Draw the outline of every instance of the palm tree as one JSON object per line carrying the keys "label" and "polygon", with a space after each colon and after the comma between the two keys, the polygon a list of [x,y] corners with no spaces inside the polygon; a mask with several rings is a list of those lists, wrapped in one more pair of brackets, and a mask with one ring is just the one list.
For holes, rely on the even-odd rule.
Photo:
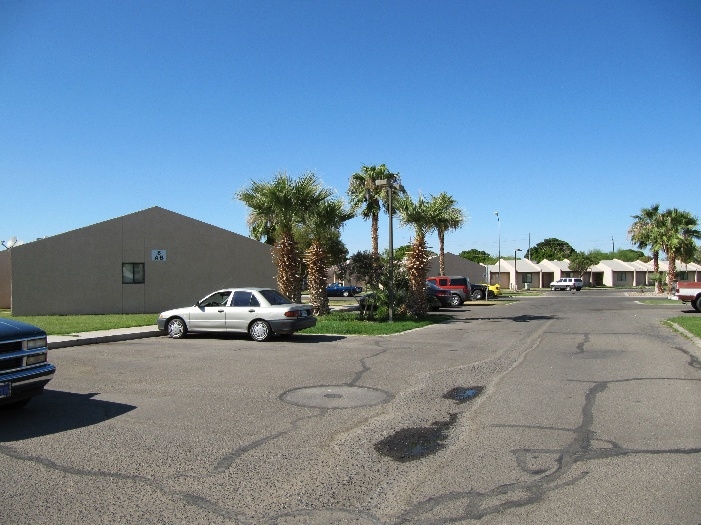
{"label": "palm tree", "polygon": [[379,258],[378,236],[379,222],[379,214],[383,206],[387,211],[387,198],[383,188],[378,188],[376,182],[380,180],[387,180],[391,183],[398,186],[400,182],[400,177],[398,173],[391,173],[384,163],[379,166],[374,165],[370,166],[363,165],[360,171],[353,174],[350,178],[347,194],[349,198],[351,209],[355,214],[359,211],[364,220],[371,219],[371,235],[372,253],[375,258]]}
{"label": "palm tree", "polygon": [[271,245],[275,245],[274,231],[274,227],[270,220],[266,216],[262,215],[252,209],[247,218],[247,224],[252,237],[267,244]]}
{"label": "palm tree", "polygon": [[[651,251],[653,263],[653,272],[657,277],[659,274],[659,255],[662,248],[662,228],[661,221],[660,204],[656,203],[649,208],[643,208],[639,214],[631,217],[636,220],[629,228],[628,234],[632,242],[636,243],[637,247],[642,250],[649,247]],[[658,278],[655,282],[656,292],[661,294],[662,290],[661,282]]]}
{"label": "palm tree", "polygon": [[329,266],[329,244],[337,239],[338,232],[345,222],[354,217],[354,213],[345,208],[343,201],[336,199],[328,199],[319,203],[315,209],[311,210],[306,225],[312,239],[304,255],[304,261],[307,266],[307,278],[311,304],[316,314],[323,315],[329,313],[329,303],[326,291],[327,281],[327,274]]}
{"label": "palm tree", "polygon": [[297,302],[301,300],[300,258],[294,238],[295,226],[306,222],[310,210],[316,209],[319,204],[333,195],[333,191],[323,187],[314,174],[310,172],[292,180],[286,172],[280,172],[269,182],[252,181],[250,186],[236,192],[235,197],[251,209],[247,221],[252,236],[258,240],[264,237],[273,242],[272,255],[277,268],[277,280],[279,291]]}
{"label": "palm tree", "polygon": [[409,294],[407,308],[408,314],[420,318],[427,313],[428,307],[425,290],[428,273],[428,261],[430,257],[425,241],[426,235],[436,228],[432,219],[431,203],[420,194],[416,202],[408,196],[401,198],[397,206],[400,218],[400,224],[413,227],[415,235],[411,247],[406,264],[409,281]]}
{"label": "palm tree", "polygon": [[465,216],[462,210],[456,207],[457,201],[446,193],[443,192],[432,198],[429,202],[431,220],[438,236],[439,244],[439,275],[445,275],[445,251],[444,247],[445,241],[445,232],[459,229],[465,222]]}
{"label": "palm tree", "polygon": [[696,247],[695,240],[701,239],[701,230],[698,229],[698,219],[690,213],[676,208],[672,208],[664,212],[661,216],[661,229],[663,236],[661,247],[667,255],[668,263],[668,271],[667,275],[668,289],[671,293],[677,279],[676,264],[676,260],[680,259],[684,261],[689,261],[692,257]]}

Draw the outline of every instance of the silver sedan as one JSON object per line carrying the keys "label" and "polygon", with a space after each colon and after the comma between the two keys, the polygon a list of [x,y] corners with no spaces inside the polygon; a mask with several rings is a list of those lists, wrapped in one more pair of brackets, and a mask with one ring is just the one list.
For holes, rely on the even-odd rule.
{"label": "silver sedan", "polygon": [[189,332],[247,332],[254,341],[265,341],[273,334],[288,336],[299,330],[315,326],[317,320],[312,314],[312,306],[295,303],[275,290],[266,288],[229,288],[214,292],[192,306],[165,311],[160,314],[157,323],[159,330],[166,331],[171,338],[178,339],[184,337]]}

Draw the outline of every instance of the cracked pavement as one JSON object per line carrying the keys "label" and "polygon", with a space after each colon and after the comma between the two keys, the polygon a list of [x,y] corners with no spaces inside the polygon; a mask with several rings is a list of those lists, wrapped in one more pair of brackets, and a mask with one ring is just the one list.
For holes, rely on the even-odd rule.
{"label": "cracked pavement", "polygon": [[[701,368],[695,344],[658,322],[679,313],[679,308],[641,305],[618,291],[589,291],[572,294],[550,292],[509,305],[488,306],[466,303],[449,323],[388,337],[297,336],[262,344],[237,336],[193,336],[181,341],[157,338],[53,350],[49,356],[59,369],[47,392],[21,411],[0,413],[0,473],[5,487],[0,522],[20,524],[134,523],[351,524],[456,523],[582,524],[639,523],[701,524]],[[303,406],[284,402],[284,394],[302,388],[335,385],[341,393],[358,386],[388,393],[384,402],[348,408]],[[377,452],[376,443],[400,432],[437,426],[438,445],[410,461],[396,461]],[[451,388],[481,386],[480,395],[464,403],[444,397]]]}

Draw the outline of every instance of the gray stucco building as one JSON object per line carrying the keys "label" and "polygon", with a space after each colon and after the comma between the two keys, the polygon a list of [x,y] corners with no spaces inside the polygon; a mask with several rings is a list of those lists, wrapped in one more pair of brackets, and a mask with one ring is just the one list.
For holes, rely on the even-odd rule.
{"label": "gray stucco building", "polygon": [[[484,266],[449,252],[444,253],[445,276],[465,276],[469,278],[470,282],[477,283],[481,283],[485,282],[485,268]],[[428,265],[429,267],[427,276],[436,276],[440,275],[439,270],[439,256],[434,256],[429,259]]]}
{"label": "gray stucco building", "polygon": [[159,207],[148,209],[54,236],[16,246],[0,254],[0,307],[11,307],[13,315],[96,314],[123,313],[156,313],[171,308],[191,304],[220,287],[251,286],[276,287],[276,269],[272,261],[270,246],[249,238]]}

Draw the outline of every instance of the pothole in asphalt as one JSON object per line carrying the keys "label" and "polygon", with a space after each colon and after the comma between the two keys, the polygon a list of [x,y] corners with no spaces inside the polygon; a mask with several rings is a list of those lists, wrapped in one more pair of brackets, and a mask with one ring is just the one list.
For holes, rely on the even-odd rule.
{"label": "pothole in asphalt", "polygon": [[378,453],[400,462],[406,462],[416,460],[435,453],[444,448],[449,428],[457,422],[457,414],[451,413],[448,421],[436,421],[427,427],[419,427],[402,429],[376,443],[374,447]]}
{"label": "pothole in asphalt", "polygon": [[364,387],[340,385],[328,385],[322,386],[306,387],[290,390],[280,395],[282,401],[299,406],[319,408],[334,408],[339,409],[378,405],[389,401],[392,397],[390,393],[377,389]]}
{"label": "pothole in asphalt", "polygon": [[442,396],[443,398],[457,401],[459,403],[463,403],[469,401],[474,398],[481,394],[484,389],[484,386],[471,386],[469,387],[456,387],[450,390]]}

